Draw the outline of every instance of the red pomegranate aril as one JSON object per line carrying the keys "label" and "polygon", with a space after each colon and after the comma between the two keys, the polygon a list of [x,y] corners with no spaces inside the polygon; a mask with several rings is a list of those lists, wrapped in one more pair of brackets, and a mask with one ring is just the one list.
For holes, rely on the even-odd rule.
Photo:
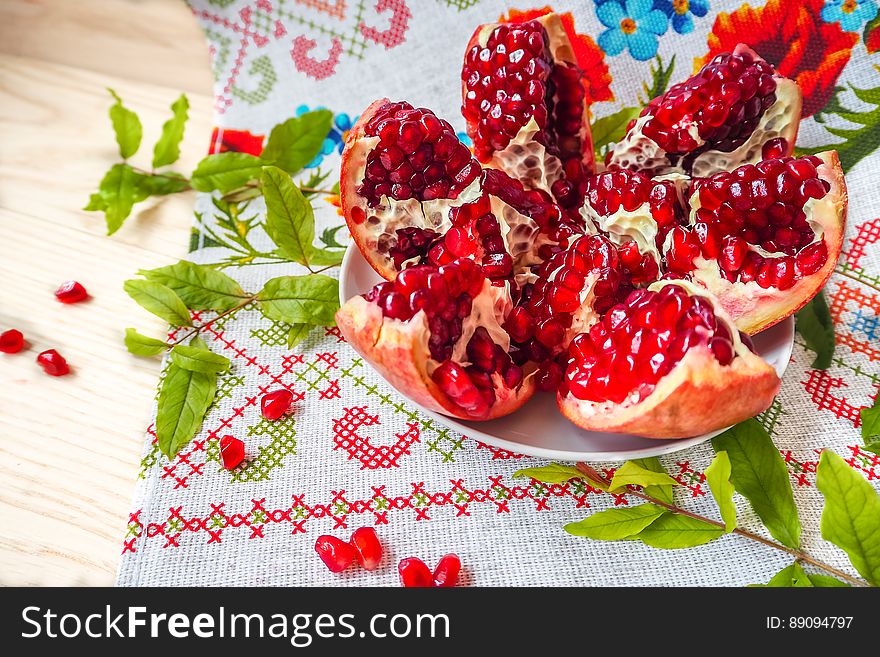
{"label": "red pomegranate aril", "polygon": [[277,420],[283,416],[289,410],[293,400],[293,396],[292,392],[286,389],[281,389],[265,394],[261,399],[261,412],[264,418],[272,421]]}
{"label": "red pomegranate aril", "polygon": [[24,348],[24,340],[23,335],[18,329],[10,329],[0,334],[0,352],[9,354],[18,353]]}
{"label": "red pomegranate aril", "polygon": [[436,587],[453,587],[457,584],[461,568],[461,562],[459,558],[456,554],[447,554],[441,558],[433,573],[433,585]]}
{"label": "red pomegranate aril", "polygon": [[427,565],[420,559],[416,557],[409,557],[400,561],[398,565],[398,571],[400,580],[403,587],[434,587],[434,578],[433,574]]}
{"label": "red pomegranate aril", "polygon": [[819,241],[811,244],[802,249],[795,258],[797,270],[803,275],[810,275],[821,269],[827,260],[828,254],[826,245],[824,241]]}
{"label": "red pomegranate aril", "polygon": [[69,366],[65,358],[58,353],[55,349],[52,349],[41,352],[37,357],[37,363],[42,367],[46,374],[57,377],[67,375],[70,371]]}
{"label": "red pomegranate aril", "polygon": [[81,302],[88,299],[88,293],[84,286],[77,282],[72,280],[61,284],[61,286],[54,292],[56,299],[65,304],[72,304]]}
{"label": "red pomegranate aril", "polygon": [[541,364],[536,374],[535,380],[537,388],[544,392],[554,392],[562,378],[564,372],[562,366],[554,361],[546,361]]}
{"label": "red pomegranate aril", "polygon": [[331,535],[322,535],[317,538],[315,545],[315,550],[323,562],[329,570],[335,573],[342,572],[355,561],[358,555],[356,548],[351,544]]}
{"label": "red pomegranate aril", "polygon": [[765,143],[762,148],[762,156],[764,160],[774,159],[784,157],[788,152],[788,142],[783,138],[779,137],[770,140]]}
{"label": "red pomegranate aril", "polygon": [[370,527],[360,527],[351,536],[350,543],[355,549],[358,561],[365,569],[371,571],[378,567],[382,557],[383,551],[382,547],[374,528]]}
{"label": "red pomegranate aril", "polygon": [[522,307],[516,307],[511,312],[505,321],[504,328],[515,342],[525,342],[534,334],[534,320],[527,310]]}
{"label": "red pomegranate aril", "polygon": [[245,453],[245,446],[243,441],[230,435],[224,435],[219,442],[220,453],[223,466],[226,470],[232,470],[241,464],[244,459]]}

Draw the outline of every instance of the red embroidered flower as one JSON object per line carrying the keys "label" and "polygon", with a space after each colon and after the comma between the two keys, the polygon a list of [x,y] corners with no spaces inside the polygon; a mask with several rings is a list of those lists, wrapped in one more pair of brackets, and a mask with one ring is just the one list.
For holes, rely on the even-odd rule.
{"label": "red embroidered flower", "polygon": [[[581,81],[586,93],[586,99],[588,103],[614,100],[614,96],[610,86],[612,79],[602,51],[591,37],[577,33],[574,23],[574,18],[570,12],[559,14],[564,28],[572,44],[575,56],[582,71]],[[501,16],[498,20],[508,22],[521,23],[553,12],[552,7],[546,6],[542,8],[523,11],[511,9],[507,16]]]}
{"label": "red embroidered flower", "polygon": [[804,94],[803,117],[810,116],[822,109],[831,97],[837,80],[850,57],[851,50],[858,40],[858,34],[843,31],[838,23],[825,23],[820,15],[825,0],[805,0],[794,2],[787,0],[769,0],[765,6],[756,8],[745,5],[731,13],[721,13],[717,16],[708,40],[709,51],[705,57],[695,61],[696,69],[719,53],[730,51],[740,42],[744,42],[775,66],[781,74],[796,81]]}
{"label": "red embroidered flower", "polygon": [[228,128],[215,127],[212,134],[211,143],[209,149],[209,154],[220,153],[229,151],[247,153],[258,156],[262,153],[264,136],[252,134],[248,131],[228,129]]}

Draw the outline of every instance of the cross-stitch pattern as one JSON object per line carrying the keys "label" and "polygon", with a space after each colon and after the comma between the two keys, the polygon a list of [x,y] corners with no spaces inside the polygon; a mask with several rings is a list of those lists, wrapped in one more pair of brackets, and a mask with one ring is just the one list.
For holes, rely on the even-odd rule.
{"label": "cross-stitch pattern", "polygon": [[[294,349],[287,348],[288,326],[267,319],[251,306],[212,324],[202,337],[232,362],[199,434],[169,463],[157,450],[153,425],[147,426],[138,487],[122,545],[120,585],[396,585],[395,563],[386,560],[377,571],[328,572],[313,553],[314,538],[325,532],[347,537],[355,527],[373,525],[395,559],[417,555],[430,563],[449,551],[458,553],[466,567],[464,585],[742,585],[766,580],[788,562],[785,557],[732,536],[686,551],[656,550],[634,541],[600,543],[566,535],[561,526],[600,509],[634,503],[624,494],[606,494],[578,480],[552,485],[511,477],[515,471],[543,461],[478,442],[427,417],[386,384],[331,327],[316,329]],[[659,56],[665,68],[674,60],[672,83],[685,79],[697,62],[753,34],[756,49],[802,86],[807,104],[798,144],[806,148],[839,144],[852,200],[843,255],[825,291],[836,330],[837,352],[828,371],[812,370],[813,355],[798,338],[780,395],[759,419],[770,432],[787,465],[804,527],[804,550],[835,566],[852,573],[844,554],[818,537],[822,498],[814,484],[821,449],[832,449],[880,489],[880,457],[861,449],[859,410],[873,403],[880,389],[880,198],[874,177],[880,162],[880,114],[862,113],[880,91],[880,76],[870,55],[880,49],[880,32],[858,16],[833,11],[840,3],[811,0],[644,2],[554,2],[557,11],[572,11],[577,30],[594,37],[596,66],[608,66],[611,87],[598,91],[592,109],[597,118],[638,103]],[[338,174],[340,146],[356,117],[376,96],[385,95],[431,106],[461,131],[459,73],[463,49],[477,23],[494,21],[510,7],[497,0],[189,0],[195,17],[203,25],[216,72],[216,127],[210,151],[237,150],[258,154],[271,126],[311,107],[329,107],[335,114],[334,127],[308,173],[328,174],[328,187]],[[261,227],[264,215],[262,200],[231,207],[201,194],[196,202],[192,260],[216,264],[251,291],[273,276],[301,273],[299,267],[273,258]],[[660,458],[678,483],[677,501],[709,517],[718,514],[702,474],[714,452],[708,443]],[[637,29],[647,31],[637,49],[609,47],[612,17],[628,11]],[[270,423],[260,416],[260,396],[281,387],[295,395],[289,417]],[[231,472],[221,468],[217,441],[228,433],[246,442],[246,462]],[[343,221],[327,198],[316,198],[318,233]],[[752,511],[738,498],[739,520],[748,529],[764,532]],[[614,464],[592,464],[610,477]],[[193,313],[197,323],[212,318],[211,313]],[[861,0],[859,7],[877,6],[876,0]]]}

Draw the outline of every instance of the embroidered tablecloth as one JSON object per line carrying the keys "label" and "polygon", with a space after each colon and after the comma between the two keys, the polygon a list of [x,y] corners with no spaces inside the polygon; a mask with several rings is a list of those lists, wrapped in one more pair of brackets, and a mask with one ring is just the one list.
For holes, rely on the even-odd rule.
{"label": "embroidered tablecloth", "polygon": [[[579,480],[553,486],[511,476],[516,470],[542,461],[489,446],[454,432],[418,412],[371,370],[332,328],[317,329],[298,347],[287,349],[287,328],[250,307],[212,324],[203,337],[233,361],[199,435],[170,463],[160,454],[148,426],[136,495],[122,547],[119,585],[397,585],[396,562],[404,556],[419,556],[432,565],[446,552],[457,552],[464,563],[463,585],[742,585],[766,580],[789,562],[785,555],[730,534],[703,547],[679,551],[656,550],[636,541],[596,542],[567,535],[561,525],[610,506],[631,503],[625,496],[600,493]],[[830,447],[874,483],[880,481],[880,457],[860,449],[859,409],[871,404],[880,386],[880,221],[877,217],[880,120],[879,32],[875,0],[829,0],[724,2],[717,0],[597,0],[554,3],[555,10],[572,12],[578,32],[593,37],[580,44],[596,64],[587,74],[596,118],[641,103],[658,67],[672,68],[672,83],[690,76],[697,62],[744,40],[803,88],[806,108],[798,145],[839,144],[852,199],[843,256],[826,289],[837,336],[836,357],[828,371],[811,370],[813,355],[798,341],[779,396],[761,418],[787,463],[804,526],[804,551],[852,573],[844,554],[818,537],[822,499],[814,484],[819,450]],[[496,20],[509,6],[497,0],[191,0],[192,12],[205,30],[214,66],[217,127],[211,149],[258,152],[270,127],[305,110],[323,106],[335,112],[334,126],[307,174],[328,174],[328,187],[337,177],[344,133],[371,100],[384,96],[430,107],[461,131],[459,78],[463,50],[476,24]],[[385,561],[375,573],[353,568],[338,576],[329,572],[313,552],[315,537],[328,532],[347,539],[354,528],[374,525],[386,548]],[[191,259],[203,263],[246,264],[248,250],[226,239],[232,219],[204,193],[196,201]],[[706,444],[660,459],[680,483],[678,499],[698,512],[716,513],[702,473],[713,453]],[[300,273],[297,265],[268,264],[224,267],[247,290],[257,290],[271,276]],[[283,385],[295,394],[294,412],[287,420],[268,422],[259,415],[260,395]],[[221,467],[217,440],[228,433],[247,442],[248,465],[230,472]],[[319,231],[342,224],[335,206],[325,199],[315,200]],[[752,510],[738,497],[740,524],[764,533]],[[269,242],[257,226],[247,234],[254,250],[268,250]],[[253,201],[241,218],[260,222],[265,207]]]}

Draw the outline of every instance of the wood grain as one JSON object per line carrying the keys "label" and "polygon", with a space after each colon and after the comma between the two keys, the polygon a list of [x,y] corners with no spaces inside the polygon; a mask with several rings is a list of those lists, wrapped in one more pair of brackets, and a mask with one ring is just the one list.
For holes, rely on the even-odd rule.
{"label": "wood grain", "polygon": [[[140,268],[160,266],[184,257],[191,225],[193,196],[188,194],[147,204],[113,238],[107,238],[101,215],[80,211],[105,171],[118,157],[107,114],[108,86],[117,90],[144,122],[144,145],[133,161],[147,163],[170,104],[185,89],[192,106],[180,166],[185,172],[205,153],[211,122],[211,78],[204,42],[188,7],[178,0],[89,0],[83,1],[45,0],[38,2],[8,1],[0,4],[0,281],[0,329],[19,327],[30,344],[28,350],[18,355],[0,354],[0,461],[5,469],[0,490],[0,585],[108,585],[113,583],[158,374],[158,362],[129,356],[122,343],[123,328],[130,326],[159,337],[166,327],[131,301],[122,291],[122,282]],[[71,362],[72,375],[60,378],[47,377],[34,362],[37,352],[55,347]],[[83,282],[93,298],[73,307],[58,303],[51,294],[60,282],[73,278]]]}

